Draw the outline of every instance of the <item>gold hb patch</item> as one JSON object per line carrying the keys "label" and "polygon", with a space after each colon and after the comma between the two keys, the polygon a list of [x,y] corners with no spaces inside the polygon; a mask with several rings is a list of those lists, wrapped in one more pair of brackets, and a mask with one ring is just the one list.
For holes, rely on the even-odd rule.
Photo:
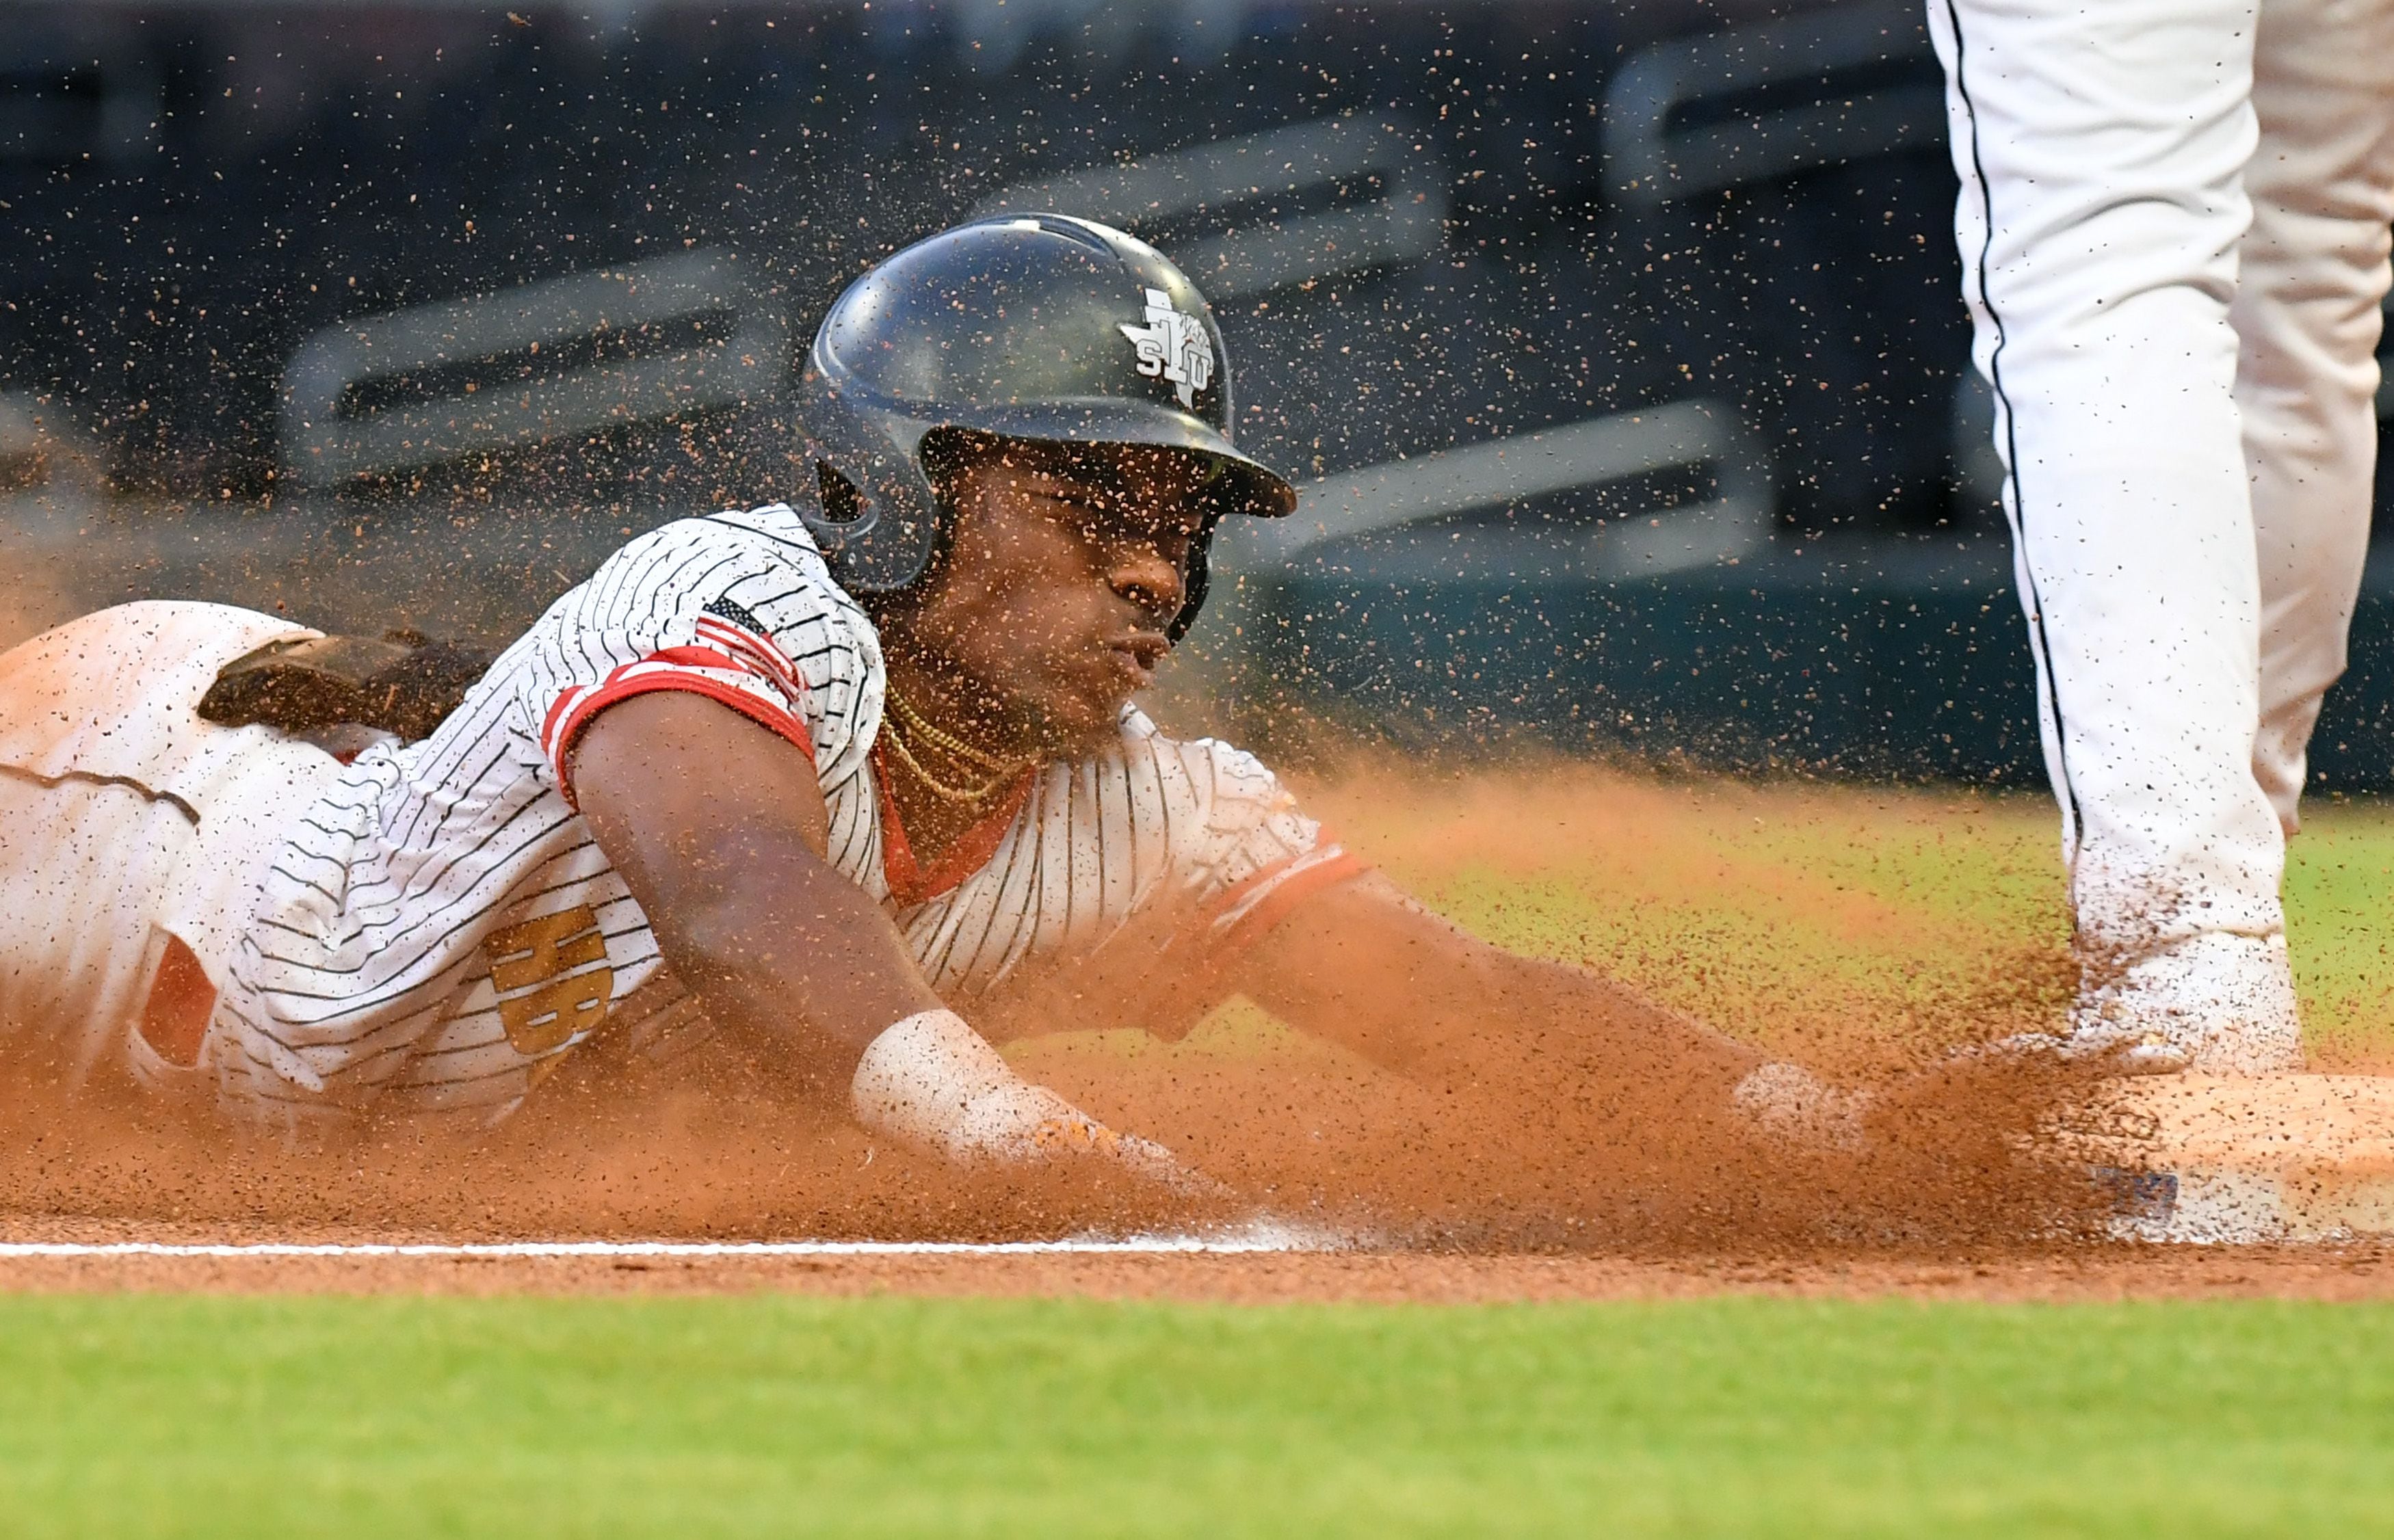
{"label": "gold hb patch", "polygon": [[495,930],[485,941],[499,1012],[509,1044],[528,1057],[559,1048],[577,1034],[596,1028],[607,1015],[612,989],[612,969],[606,965],[606,945],[592,908],[583,905]]}

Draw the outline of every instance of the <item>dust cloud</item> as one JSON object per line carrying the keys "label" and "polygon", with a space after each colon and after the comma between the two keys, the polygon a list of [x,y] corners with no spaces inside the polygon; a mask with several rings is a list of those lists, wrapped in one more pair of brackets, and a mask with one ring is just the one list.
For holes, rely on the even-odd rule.
{"label": "dust cloud", "polygon": [[[1806,1150],[1772,1140],[1670,1086],[1613,1084],[1565,1023],[1489,1020],[1444,1057],[1462,1070],[1434,1085],[1411,1081],[1296,1035],[1235,1000],[1178,1045],[1124,1031],[1067,1033],[1019,1046],[1017,1063],[1116,1125],[1164,1140],[1230,1190],[1217,1200],[1174,1199],[1105,1169],[963,1172],[863,1135],[825,1099],[799,1096],[729,1051],[694,1053],[664,1070],[568,1066],[495,1130],[397,1120],[332,1143],[244,1134],[103,1080],[66,1094],[20,1038],[0,1125],[0,1199],[11,1230],[263,1237],[853,1239],[989,1241],[1207,1230],[1262,1218],[1380,1246],[1440,1250],[1791,1257],[2048,1246],[2101,1232],[2105,1199],[2081,1166],[2054,1155],[2053,1128],[2088,1100],[2089,1078],[2029,1058],[1954,1051],[2050,1022],[2067,993],[2066,952],[2032,925],[1959,932],[1923,911],[1823,878],[1803,855],[1849,847],[1855,796],[1717,782],[1677,783],[1564,764],[1440,780],[1350,771],[1318,776],[1308,799],[1395,876],[1496,937],[1597,967],[1876,1098],[1861,1149]],[[1927,837],[1974,814],[1953,799],[1895,796],[1893,818]],[[1777,820],[1796,830],[1779,861],[1717,837]],[[1580,917],[1576,933],[1505,911],[1515,902]],[[1935,967],[1887,967],[1936,941]]]}

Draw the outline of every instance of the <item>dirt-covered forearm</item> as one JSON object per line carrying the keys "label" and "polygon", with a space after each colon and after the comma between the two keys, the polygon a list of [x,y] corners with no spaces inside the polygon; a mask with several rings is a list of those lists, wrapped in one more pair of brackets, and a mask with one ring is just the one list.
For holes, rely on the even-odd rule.
{"label": "dirt-covered forearm", "polygon": [[1729,1087],[1764,1060],[1755,1050],[1613,981],[1569,966],[1517,955],[1475,938],[1411,901],[1383,877],[1342,885],[1309,899],[1256,946],[1240,972],[1244,992],[1300,1029],[1341,1044],[1386,1067],[1425,1081],[1449,1078],[1482,1062],[1493,1040],[1510,1039],[1532,1048],[1542,1040],[1584,1071],[1626,1081]]}
{"label": "dirt-covered forearm", "polygon": [[968,1023],[941,1006],[881,905],[831,865],[825,855],[828,817],[809,754],[703,696],[662,693],[634,698],[598,716],[574,747],[571,763],[582,814],[648,917],[666,963],[719,1026],[758,1046],[784,1079],[841,1099],[864,1127],[962,1159],[1018,1163],[1091,1153],[1176,1186],[1190,1179],[1163,1150],[1109,1130],[1050,1091],[1025,1082]]}

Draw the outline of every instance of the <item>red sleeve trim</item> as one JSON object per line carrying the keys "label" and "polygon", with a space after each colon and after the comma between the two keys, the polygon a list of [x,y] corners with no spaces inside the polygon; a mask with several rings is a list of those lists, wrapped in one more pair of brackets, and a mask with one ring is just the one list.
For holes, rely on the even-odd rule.
{"label": "red sleeve trim", "polygon": [[720,651],[698,645],[682,645],[662,649],[649,654],[640,661],[642,665],[664,664],[681,666],[749,673],[760,672],[742,660]]}
{"label": "red sleeve trim", "polygon": [[775,681],[796,697],[804,695],[806,686],[795,665],[770,635],[752,631],[729,623],[711,613],[702,613],[694,623],[694,631],[699,642],[713,644],[733,654],[749,672],[760,674]]}
{"label": "red sleeve trim", "polygon": [[1288,874],[1288,869],[1305,858],[1299,857],[1259,872],[1226,893],[1217,906],[1218,911],[1235,908],[1241,895],[1278,877],[1278,881],[1213,944],[1217,956],[1227,957],[1251,947],[1275,928],[1310,896],[1371,872],[1372,866],[1356,854],[1342,850],[1338,854]]}
{"label": "red sleeve trim", "polygon": [[[550,745],[551,763],[567,803],[577,806],[567,766],[572,743],[598,713],[633,696],[662,691],[682,691],[705,696],[771,730],[813,757],[814,744],[808,728],[794,716],[751,692],[705,675],[668,668],[615,678],[579,697],[568,691],[552,707],[542,736]],[[665,652],[643,662],[683,662]],[[704,650],[677,648],[670,652],[686,653]],[[722,659],[702,666],[727,666]]]}

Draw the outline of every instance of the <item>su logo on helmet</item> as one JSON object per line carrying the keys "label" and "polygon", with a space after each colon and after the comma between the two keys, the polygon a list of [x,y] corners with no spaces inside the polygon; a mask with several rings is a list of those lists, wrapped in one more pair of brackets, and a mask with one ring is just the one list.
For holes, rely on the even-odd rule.
{"label": "su logo on helmet", "polygon": [[1163,378],[1175,385],[1183,408],[1193,408],[1195,396],[1207,388],[1215,372],[1215,361],[1211,343],[1199,319],[1177,309],[1164,291],[1148,286],[1145,290],[1145,325],[1118,322],[1119,330],[1135,346],[1139,375]]}

